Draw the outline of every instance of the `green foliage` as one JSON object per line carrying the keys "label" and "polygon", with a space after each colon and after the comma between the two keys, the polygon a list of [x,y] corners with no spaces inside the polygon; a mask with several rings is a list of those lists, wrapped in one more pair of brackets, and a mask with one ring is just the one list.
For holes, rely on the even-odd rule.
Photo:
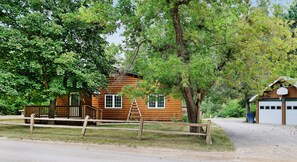
{"label": "green foliage", "polygon": [[29,102],[46,102],[53,99],[57,96],[61,96],[73,91],[90,91],[99,87],[107,87],[107,82],[106,75],[113,71],[113,65],[115,62],[114,53],[106,51],[107,44],[104,34],[112,33],[115,29],[115,25],[112,1],[101,1],[97,2],[80,0],[76,1],[42,1],[38,0],[22,1],[12,1],[0,0],[0,42],[0,55],[1,53],[0,64],[1,68],[0,73],[0,99],[6,100],[7,96],[13,97],[17,96]]}
{"label": "green foliage", "polygon": [[217,115],[217,114],[222,108],[222,107],[221,103],[216,103],[215,100],[210,97],[206,97],[203,101],[201,105],[201,110],[204,114],[204,117],[210,117],[210,115],[213,116]]}
{"label": "green foliage", "polygon": [[231,100],[227,102],[228,103],[222,105],[222,109],[219,112],[219,116],[224,117],[244,117],[245,115],[245,109],[241,107],[240,103],[239,105],[239,100],[235,99],[233,100]]}
{"label": "green foliage", "polygon": [[256,107],[255,103],[251,103],[250,106],[250,113],[256,114]]}
{"label": "green foliage", "polygon": [[182,122],[187,123],[189,122],[187,115],[184,115],[183,113],[182,118]]}
{"label": "green foliage", "polygon": [[[216,84],[221,86],[228,87],[229,92],[236,91],[240,99],[244,98],[245,101],[254,94],[259,93],[272,81],[282,75],[291,76],[296,74],[295,66],[296,56],[288,55],[291,50],[295,49],[297,44],[296,39],[291,37],[291,31],[286,21],[279,17],[274,16],[280,12],[280,8],[275,8],[275,14],[270,8],[270,4],[269,0],[259,0],[259,6],[252,7],[249,1],[170,1],[162,0],[156,1],[152,0],[140,1],[120,0],[118,7],[119,13],[121,13],[120,21],[125,27],[124,35],[126,44],[122,49],[125,54],[127,59],[125,63],[128,67],[133,63],[132,70],[143,76],[146,84],[145,92],[150,91],[161,91],[171,93],[176,93],[184,98],[187,104],[188,111],[194,116],[197,114],[197,107],[195,107],[200,101],[197,94],[202,93],[202,97]],[[162,85],[161,88],[148,85],[158,85]],[[219,99],[224,103],[226,99]],[[211,109],[204,106],[206,110]]]}

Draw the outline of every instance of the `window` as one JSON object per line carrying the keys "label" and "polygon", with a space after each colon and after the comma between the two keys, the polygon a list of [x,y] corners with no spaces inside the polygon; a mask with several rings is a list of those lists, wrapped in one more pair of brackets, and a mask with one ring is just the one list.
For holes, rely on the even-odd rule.
{"label": "window", "polygon": [[277,106],[277,109],[280,110],[281,108],[281,106]]}
{"label": "window", "polygon": [[287,109],[290,110],[293,108],[291,106],[287,106]]}
{"label": "window", "polygon": [[264,109],[264,106],[260,106],[260,109]]}
{"label": "window", "polygon": [[163,95],[149,95],[148,98],[148,108],[165,108],[165,96]]}
{"label": "window", "polygon": [[274,110],[275,108],[275,106],[271,106],[271,109]]}
{"label": "window", "polygon": [[122,108],[122,96],[117,95],[113,94],[108,94],[106,95],[105,96],[105,108]]}
{"label": "window", "polygon": [[265,109],[269,109],[269,106],[265,106]]}

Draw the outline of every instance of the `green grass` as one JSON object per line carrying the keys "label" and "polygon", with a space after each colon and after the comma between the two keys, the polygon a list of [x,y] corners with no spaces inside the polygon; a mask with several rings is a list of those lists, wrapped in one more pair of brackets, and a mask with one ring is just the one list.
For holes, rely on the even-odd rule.
{"label": "green grass", "polygon": [[[213,125],[212,130],[212,145],[205,145],[205,138],[196,136],[186,135],[169,135],[153,133],[144,132],[141,141],[137,140],[137,131],[104,130],[97,130],[87,129],[86,136],[81,138],[81,129],[43,128],[34,128],[33,134],[30,134],[29,127],[21,126],[4,125],[0,125],[0,136],[11,138],[22,139],[34,140],[55,141],[59,141],[79,143],[105,144],[122,145],[132,147],[157,147],[170,148],[183,149],[203,151],[230,151],[234,150],[234,146],[224,131],[224,130],[219,127]],[[178,126],[159,124],[149,124],[144,126],[144,129],[162,130],[179,131],[187,131],[189,128],[182,126]],[[137,128],[137,125],[111,125],[105,127]]]}

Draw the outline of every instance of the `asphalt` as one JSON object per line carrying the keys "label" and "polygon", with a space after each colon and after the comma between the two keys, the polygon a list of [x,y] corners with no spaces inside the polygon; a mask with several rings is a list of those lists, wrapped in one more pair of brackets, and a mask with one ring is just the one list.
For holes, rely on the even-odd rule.
{"label": "asphalt", "polygon": [[109,162],[160,162],[183,161],[181,160],[171,159],[157,156],[159,152],[156,152],[156,156],[152,155],[139,154],[136,152],[128,152],[117,150],[112,150],[112,148],[116,149],[116,146],[92,145],[77,144],[65,143],[61,143],[38,141],[14,140],[4,138],[0,138],[0,161],[3,162],[80,162],[84,161],[91,162],[96,162],[100,161]]}

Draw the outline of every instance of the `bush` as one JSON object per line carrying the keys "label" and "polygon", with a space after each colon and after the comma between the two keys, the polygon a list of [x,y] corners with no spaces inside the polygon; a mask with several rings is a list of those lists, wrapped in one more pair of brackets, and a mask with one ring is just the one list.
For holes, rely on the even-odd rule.
{"label": "bush", "polygon": [[182,114],[182,122],[188,123],[189,121],[188,120],[188,116],[184,114],[183,116]]}
{"label": "bush", "polygon": [[222,110],[222,108],[221,104],[215,103],[211,97],[206,97],[205,100],[202,101],[201,106],[201,110],[206,118],[210,117],[210,115],[214,117],[216,115],[217,115],[218,112],[221,108]]}
{"label": "bush", "polygon": [[219,115],[219,116],[224,117],[244,117],[245,115],[245,109],[241,107],[240,103],[239,105],[239,100],[235,99],[234,100],[230,100],[225,104],[222,105],[222,110],[220,110]]}
{"label": "bush", "polygon": [[255,114],[256,112],[256,105],[253,103],[251,103],[250,106],[250,113],[251,113]]}

